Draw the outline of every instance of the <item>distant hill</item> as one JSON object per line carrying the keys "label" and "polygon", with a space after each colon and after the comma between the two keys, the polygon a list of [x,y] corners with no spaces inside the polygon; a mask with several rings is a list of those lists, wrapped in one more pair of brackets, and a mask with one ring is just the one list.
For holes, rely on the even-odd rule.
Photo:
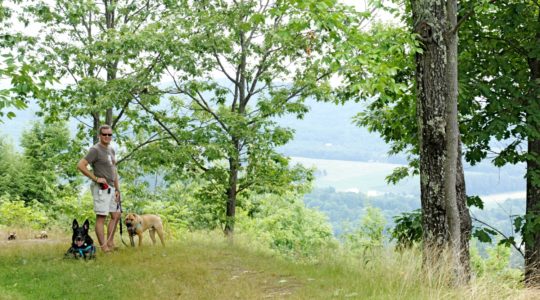
{"label": "distant hill", "polygon": [[[397,166],[406,164],[406,159],[404,155],[391,156],[387,154],[389,147],[379,135],[352,124],[352,117],[362,110],[362,104],[356,103],[349,103],[341,105],[308,101],[311,111],[301,120],[290,117],[280,119],[280,124],[295,129],[295,139],[285,146],[280,148],[281,152],[308,166],[314,166],[318,168],[316,185],[321,187],[334,186],[337,190],[348,191],[360,191],[366,193],[372,191],[388,193],[401,193],[419,195],[418,179],[410,178],[395,186],[386,184],[384,179]],[[465,172],[468,195],[488,195],[521,191],[525,191],[525,164],[511,165],[496,169],[489,161],[485,161],[475,166],[465,165]]]}
{"label": "distant hill", "polygon": [[358,103],[348,103],[341,105],[311,101],[306,102],[310,108],[310,112],[301,120],[295,118],[291,116],[284,117],[278,120],[282,125],[295,129],[295,137],[293,141],[279,150],[290,156],[313,158],[342,160],[372,162],[406,163],[405,156],[388,157],[387,152],[389,148],[377,133],[371,133],[367,129],[356,126],[352,122],[352,118],[359,112],[363,110],[363,105]]}
{"label": "distant hill", "polygon": [[[288,115],[277,120],[280,124],[295,129],[294,140],[277,150],[288,156],[294,157],[294,161],[303,163],[308,166],[314,166],[318,168],[316,186],[325,187],[331,186],[343,191],[358,191],[366,193],[395,193],[419,195],[418,179],[412,178],[404,181],[396,186],[386,184],[384,179],[397,166],[406,164],[405,155],[388,156],[387,152],[389,148],[379,135],[352,124],[352,117],[363,109],[363,103],[347,103],[343,105],[330,104],[307,100],[307,104],[311,110],[300,120]],[[495,168],[487,161],[473,167],[465,166],[468,194],[487,195],[525,191],[525,182],[524,178],[525,169],[523,164],[515,166],[506,166],[502,168]],[[35,104],[25,110],[17,112],[17,117],[13,119],[3,119],[4,123],[0,123],[0,136],[6,137],[18,146],[20,137],[23,131],[31,127],[31,122],[38,119],[34,114],[38,109]],[[75,132],[76,122],[72,121],[69,126]]]}

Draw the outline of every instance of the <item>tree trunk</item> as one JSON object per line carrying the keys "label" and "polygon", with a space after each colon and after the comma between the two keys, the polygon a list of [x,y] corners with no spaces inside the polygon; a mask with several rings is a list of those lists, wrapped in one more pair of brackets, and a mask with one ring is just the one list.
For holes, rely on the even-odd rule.
{"label": "tree trunk", "polygon": [[[106,3],[110,0],[105,0],[106,6],[105,13],[106,27],[108,31],[115,29],[116,24],[115,19],[116,8],[117,2],[116,0],[112,0],[108,3]],[[117,58],[115,61],[111,61],[107,62],[106,66],[107,76],[107,83],[115,79],[116,79],[117,73]],[[107,108],[105,114],[105,123],[111,126],[113,122],[113,108]],[[107,51],[109,59],[112,57],[115,51],[110,49]]]}
{"label": "tree trunk", "polygon": [[419,124],[421,197],[424,237],[424,262],[426,266],[437,266],[445,249],[449,249],[452,260],[452,267],[455,272],[455,283],[460,284],[468,279],[468,253],[462,256],[462,252],[468,251],[468,232],[462,232],[467,227],[468,213],[466,206],[465,187],[459,149],[459,132],[457,120],[457,33],[453,32],[456,22],[456,2],[451,0],[446,7],[447,2],[442,0],[418,0],[412,2],[414,29],[423,43],[423,52],[416,55],[417,115]]}
{"label": "tree trunk", "polygon": [[92,113],[93,123],[94,134],[93,135],[93,143],[94,145],[98,143],[99,142],[98,133],[99,135],[98,130],[100,126],[99,113]]}
{"label": "tree trunk", "polygon": [[[537,160],[540,156],[540,139],[533,140],[529,139],[528,144],[528,153],[537,159],[527,160],[527,191],[526,208],[527,222],[533,223],[527,226],[532,227],[540,221],[540,188],[538,184],[534,182],[532,177],[536,177],[538,181],[540,174],[540,165]],[[533,287],[540,287],[540,233],[537,229],[530,237],[525,237],[525,281],[528,286]]]}
{"label": "tree trunk", "polygon": [[416,55],[417,115],[419,124],[420,154],[421,203],[422,207],[424,242],[424,254],[426,262],[429,263],[430,257],[437,258],[432,256],[431,249],[441,249],[445,246],[448,239],[447,221],[445,212],[444,169],[444,163],[446,155],[446,137],[445,133],[446,123],[446,95],[448,91],[446,79],[446,49],[443,38],[444,34],[444,28],[445,13],[444,1],[412,1],[413,17],[416,31],[423,43],[423,52]]}
{"label": "tree trunk", "polygon": [[[528,216],[526,225],[530,229],[540,222],[540,137],[538,133],[540,130],[540,123],[537,115],[527,115],[527,123],[529,127],[528,152],[529,157],[527,161],[526,192],[526,215]],[[527,286],[534,287],[540,287],[540,232],[537,230],[528,237],[525,237],[525,281]],[[531,74],[531,78],[533,89],[529,99],[530,102],[528,107],[533,108],[533,111],[537,110],[540,105],[540,60],[536,57],[528,59]],[[540,44],[540,29],[536,35],[537,44]],[[540,10],[538,16],[538,24],[540,24]],[[533,223],[528,225],[527,223]]]}
{"label": "tree trunk", "polygon": [[[447,49],[447,77],[448,91],[447,95],[446,134],[446,145],[447,155],[445,165],[445,191],[446,211],[449,233],[449,244],[456,278],[456,283],[460,285],[468,281],[469,276],[465,273],[468,269],[469,261],[464,261],[468,256],[462,256],[461,252],[469,249],[468,244],[469,237],[466,237],[466,249],[463,249],[462,237],[461,218],[457,200],[462,199],[466,200],[464,185],[464,180],[462,191],[457,185],[458,178],[464,177],[459,148],[458,106],[458,38],[457,33],[454,29],[457,24],[457,4],[456,0],[447,0],[447,13],[448,11],[445,38]],[[459,189],[463,194],[457,195]],[[461,167],[462,168],[458,168],[458,162]]]}
{"label": "tree trunk", "polygon": [[229,185],[227,191],[227,196],[226,217],[224,233],[231,238],[234,232],[235,214],[236,202],[238,185],[238,181],[239,161],[237,153],[239,153],[239,142],[237,138],[233,138],[233,143],[237,152],[233,154],[229,159]]}
{"label": "tree trunk", "polygon": [[468,282],[471,276],[470,269],[470,258],[469,243],[471,236],[472,226],[472,222],[467,202],[466,189],[463,166],[461,158],[462,157],[461,142],[458,138],[458,151],[456,187],[456,193],[460,224],[460,232],[461,236],[460,241],[460,259],[463,270],[462,278],[464,282]]}

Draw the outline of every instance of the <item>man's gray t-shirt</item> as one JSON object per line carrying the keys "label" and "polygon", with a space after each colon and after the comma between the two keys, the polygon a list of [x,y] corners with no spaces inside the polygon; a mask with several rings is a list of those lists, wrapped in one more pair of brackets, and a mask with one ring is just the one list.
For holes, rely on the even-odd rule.
{"label": "man's gray t-shirt", "polygon": [[115,159],[115,153],[111,146],[106,148],[98,143],[91,147],[88,153],[85,158],[91,165],[95,176],[103,178],[106,178],[109,185],[114,186],[116,160]]}

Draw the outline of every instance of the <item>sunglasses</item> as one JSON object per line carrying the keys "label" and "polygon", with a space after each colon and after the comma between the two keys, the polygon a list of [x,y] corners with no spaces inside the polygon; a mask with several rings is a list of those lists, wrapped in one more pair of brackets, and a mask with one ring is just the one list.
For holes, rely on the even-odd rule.
{"label": "sunglasses", "polygon": [[113,136],[112,132],[111,134],[104,133],[101,133],[102,136],[107,136],[112,137]]}

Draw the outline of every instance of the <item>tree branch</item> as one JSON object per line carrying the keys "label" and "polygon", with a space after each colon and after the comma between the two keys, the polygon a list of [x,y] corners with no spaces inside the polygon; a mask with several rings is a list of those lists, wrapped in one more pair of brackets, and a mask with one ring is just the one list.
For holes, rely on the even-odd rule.
{"label": "tree branch", "polygon": [[223,65],[215,48],[216,47],[212,47],[212,51],[215,58],[220,68],[222,73],[232,82],[236,85],[238,85],[238,81],[231,77],[225,69]]}
{"label": "tree branch", "polygon": [[[495,231],[499,234],[506,239],[508,239],[510,238],[496,228],[478,219],[473,215],[471,217],[473,221],[475,221]],[[522,251],[515,243],[511,243],[514,248],[524,257],[524,253]]]}
{"label": "tree branch", "polygon": [[220,125],[226,132],[229,132],[229,128],[224,124],[219,116],[210,108],[208,104],[205,100],[204,98],[198,90],[196,92],[200,98],[200,100],[196,97],[181,87],[176,80],[169,70],[168,71],[168,67],[166,70],[172,78],[177,91],[182,94],[186,95],[190,98],[205,111],[212,115],[213,117]]}
{"label": "tree branch", "polygon": [[75,119],[82,124],[89,128],[93,128],[93,126],[88,124],[81,120],[76,116],[74,116]]}
{"label": "tree branch", "polygon": [[[133,94],[132,95],[135,100],[147,113],[151,114],[158,124],[175,140],[178,145],[182,145],[182,143],[174,133],[159,119],[155,113],[150,110]],[[193,155],[194,154],[190,154],[191,158],[200,169],[206,172],[208,169],[203,166]]]}
{"label": "tree branch", "polygon": [[128,160],[137,150],[149,144],[154,142],[164,140],[172,138],[170,137],[166,138],[162,138],[154,139],[153,138],[159,134],[157,133],[153,134],[148,140],[137,146],[128,154],[118,161],[117,160],[117,165],[124,161]]}
{"label": "tree branch", "polygon": [[125,103],[117,117],[113,120],[111,127],[114,129],[119,121],[123,115],[126,109],[131,101],[129,98]]}
{"label": "tree branch", "polygon": [[[456,33],[465,21],[471,17],[473,14],[474,16],[474,5],[472,5],[472,6],[463,17],[459,19],[456,25],[451,31],[450,33],[452,34],[456,34]],[[498,0],[492,0],[488,2],[491,4],[494,3]]]}
{"label": "tree branch", "polygon": [[[282,104],[286,103],[290,100],[299,95],[307,88],[307,85],[305,85],[290,93],[289,96],[282,101]],[[316,82],[330,75],[331,74],[330,72],[326,72],[317,78],[315,81]],[[247,123],[248,126],[251,125],[257,121],[257,118],[254,119]],[[270,116],[270,114],[266,114],[261,116],[263,117],[261,118],[266,118]],[[255,114],[261,110],[258,110],[260,109],[255,110],[250,114]]]}
{"label": "tree branch", "polygon": [[149,109],[133,94],[132,93],[133,98],[147,113],[151,114],[156,121],[179,145],[182,144],[176,135],[159,119],[156,114]]}

